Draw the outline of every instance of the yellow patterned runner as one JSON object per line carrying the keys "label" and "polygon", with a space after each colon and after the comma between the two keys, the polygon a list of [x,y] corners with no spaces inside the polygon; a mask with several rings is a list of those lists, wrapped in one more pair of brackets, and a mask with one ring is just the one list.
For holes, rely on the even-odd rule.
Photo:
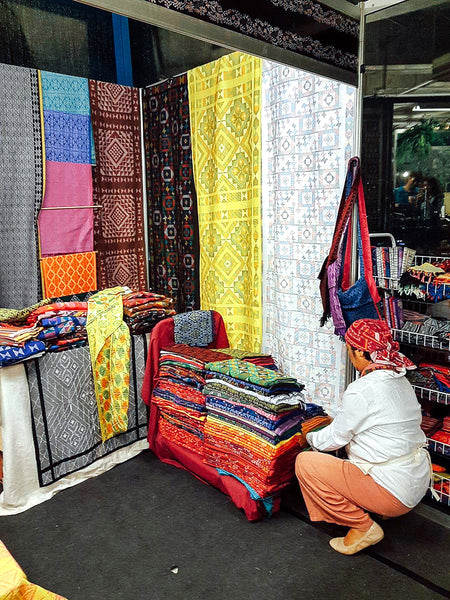
{"label": "yellow patterned runner", "polygon": [[128,427],[129,377],[130,357],[130,335],[128,327],[123,320],[123,307],[122,296],[127,290],[121,286],[100,291],[88,299],[87,329],[94,380],[94,385],[98,409],[102,440],[105,441],[117,434],[126,431]]}
{"label": "yellow patterned runner", "polygon": [[194,173],[198,202],[200,241],[200,261],[201,309],[216,310],[223,316],[231,346],[259,352],[262,332],[261,299],[261,136],[260,132],[261,94],[261,60],[242,53],[236,52],[188,72],[189,95]]}
{"label": "yellow patterned runner", "polygon": [[28,581],[25,574],[5,546],[0,540],[0,600],[65,600],[62,596],[48,591]]}

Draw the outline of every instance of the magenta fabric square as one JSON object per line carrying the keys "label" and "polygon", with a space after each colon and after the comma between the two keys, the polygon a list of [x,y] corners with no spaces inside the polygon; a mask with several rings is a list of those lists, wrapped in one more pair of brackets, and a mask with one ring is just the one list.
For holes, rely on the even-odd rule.
{"label": "magenta fabric square", "polygon": [[[46,179],[44,199],[38,220],[41,252],[42,257],[93,251],[93,225],[92,170],[91,165],[46,161]],[[44,210],[50,208],[53,210]]]}

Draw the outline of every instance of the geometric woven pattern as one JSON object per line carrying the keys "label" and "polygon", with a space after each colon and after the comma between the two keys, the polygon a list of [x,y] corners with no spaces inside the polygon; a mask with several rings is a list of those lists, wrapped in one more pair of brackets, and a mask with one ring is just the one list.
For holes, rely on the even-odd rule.
{"label": "geometric woven pattern", "polygon": [[128,326],[123,322],[123,307],[122,296],[123,288],[117,287],[101,291],[91,297],[88,301],[88,314],[86,328],[88,335],[94,381],[95,392],[97,401],[102,440],[105,441],[117,434],[127,430],[127,413],[129,401],[130,341],[130,334]]}
{"label": "geometric woven pattern", "polygon": [[91,160],[90,139],[90,120],[88,116],[82,115],[73,115],[51,111],[44,111],[45,147],[47,160],[61,162],[90,164]]}
{"label": "geometric woven pattern", "polygon": [[218,311],[223,317],[231,346],[249,350],[259,350],[261,341],[261,205],[260,126],[261,60],[236,52],[188,72],[191,127],[195,134],[192,139],[194,175],[197,193],[200,237],[200,296],[202,309]]}
{"label": "geometric woven pattern", "polygon": [[199,309],[199,257],[197,204],[193,176],[187,75],[185,74],[143,90],[143,105],[149,229],[149,262],[150,288],[173,298],[178,314]]}
{"label": "geometric woven pattern", "polygon": [[2,97],[0,105],[0,223],[1,249],[0,274],[0,306],[7,308],[22,308],[35,303],[41,299],[38,253],[38,239],[35,220],[42,201],[42,148],[37,71],[9,65],[0,65],[0,76],[2,88]]}
{"label": "geometric woven pattern", "polygon": [[343,344],[333,333],[331,326],[319,327],[322,308],[317,277],[324,259],[329,251],[348,160],[352,155],[352,144],[355,89],[349,86],[289,67],[263,60],[263,116],[265,125],[263,129],[263,237],[264,241],[263,328],[263,349],[273,354],[282,372],[296,377],[305,384],[308,400],[321,405],[332,414],[336,410],[344,382],[343,370],[344,364]]}
{"label": "geometric woven pattern", "polygon": [[85,252],[83,253],[71,254],[41,258],[41,265],[44,288],[44,297],[49,298],[91,291],[97,289],[96,273],[96,256],[95,252]]}
{"label": "geometric woven pattern", "polygon": [[96,165],[93,170],[94,194],[94,204],[102,207],[94,214],[94,247],[98,254],[97,267],[98,271],[97,276],[99,290],[120,285],[126,285],[134,289],[147,289],[144,232],[140,124],[139,94],[137,89],[120,85],[89,80],[92,125],[95,143]]}
{"label": "geometric woven pattern", "polygon": [[40,485],[47,485],[94,462],[106,454],[145,438],[147,433],[147,421],[146,408],[141,399],[141,394],[146,355],[144,336],[132,336],[131,347],[130,390],[128,412],[128,427],[126,431],[102,443],[89,349],[87,346],[67,350],[63,352],[49,353],[38,359],[28,362],[26,366],[32,411],[32,422],[35,440],[37,462]]}

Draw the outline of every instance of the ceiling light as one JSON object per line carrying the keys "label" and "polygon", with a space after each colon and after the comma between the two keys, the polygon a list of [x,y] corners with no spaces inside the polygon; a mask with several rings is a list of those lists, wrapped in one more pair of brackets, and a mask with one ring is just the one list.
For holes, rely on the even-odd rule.
{"label": "ceiling light", "polygon": [[420,105],[414,105],[412,109],[413,112],[446,112],[450,111],[450,107],[445,107],[435,108],[437,107],[429,108],[423,108],[422,109]]}

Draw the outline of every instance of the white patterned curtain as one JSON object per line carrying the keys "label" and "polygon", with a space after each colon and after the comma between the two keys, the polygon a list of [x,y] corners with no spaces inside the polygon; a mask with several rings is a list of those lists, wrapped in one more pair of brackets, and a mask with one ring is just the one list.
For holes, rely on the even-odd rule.
{"label": "white patterned curtain", "polygon": [[332,415],[336,411],[344,382],[345,350],[343,343],[335,336],[330,323],[321,328],[319,324],[322,309],[317,276],[330,246],[348,160],[352,155],[354,106],[356,97],[354,88],[341,83],[268,61],[263,61],[263,152],[262,156],[263,226],[263,349],[273,354],[283,372],[296,377],[305,384],[308,400],[321,405]]}

